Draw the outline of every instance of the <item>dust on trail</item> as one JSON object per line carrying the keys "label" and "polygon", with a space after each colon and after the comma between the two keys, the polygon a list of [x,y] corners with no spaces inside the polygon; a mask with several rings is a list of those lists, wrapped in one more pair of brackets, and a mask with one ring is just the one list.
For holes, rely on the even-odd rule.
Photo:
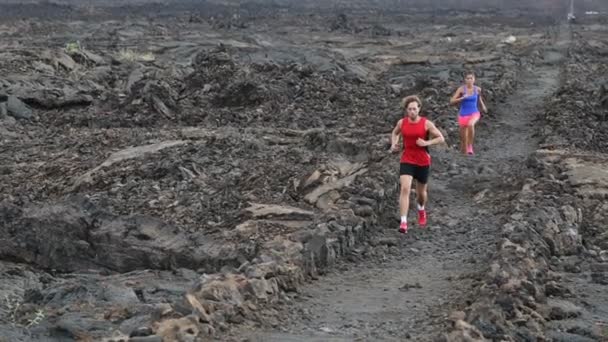
{"label": "dust on trail", "polygon": [[543,101],[558,88],[560,76],[560,64],[570,37],[568,27],[558,27],[558,33],[545,50],[543,62],[523,72],[516,89],[503,103],[494,104],[490,115],[483,117],[477,129],[476,157],[460,156],[455,150],[433,151],[435,167],[448,172],[436,172],[431,176],[429,210],[430,223],[428,229],[420,230],[415,223],[415,212],[411,209],[409,216],[412,228],[406,237],[398,237],[396,219],[379,233],[376,245],[389,244],[388,253],[375,258],[355,258],[358,262],[343,262],[333,271],[305,287],[295,298],[295,304],[285,308],[290,324],[277,326],[275,331],[262,331],[248,335],[252,341],[346,341],[361,340],[390,341],[408,339],[419,341],[432,340],[439,332],[444,331],[449,313],[454,309],[466,306],[466,293],[479,282],[494,249],[501,217],[494,205],[500,205],[488,199],[494,192],[515,189],[525,167],[526,159],[537,147],[533,121],[538,112],[543,110]]}

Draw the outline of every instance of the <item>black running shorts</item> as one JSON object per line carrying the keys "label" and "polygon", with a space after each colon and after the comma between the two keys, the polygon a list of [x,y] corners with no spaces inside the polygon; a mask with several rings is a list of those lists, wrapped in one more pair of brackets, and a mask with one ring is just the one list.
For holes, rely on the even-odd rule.
{"label": "black running shorts", "polygon": [[418,182],[425,185],[428,181],[430,170],[430,166],[420,166],[412,164],[406,163],[400,163],[400,175],[410,175]]}

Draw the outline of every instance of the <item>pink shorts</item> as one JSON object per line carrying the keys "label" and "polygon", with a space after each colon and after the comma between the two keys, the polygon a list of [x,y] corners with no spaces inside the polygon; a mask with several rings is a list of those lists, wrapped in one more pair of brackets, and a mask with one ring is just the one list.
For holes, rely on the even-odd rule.
{"label": "pink shorts", "polygon": [[481,116],[482,115],[478,112],[476,112],[466,116],[460,116],[459,114],[458,121],[460,127],[464,127],[468,126],[471,121],[473,121],[478,120]]}

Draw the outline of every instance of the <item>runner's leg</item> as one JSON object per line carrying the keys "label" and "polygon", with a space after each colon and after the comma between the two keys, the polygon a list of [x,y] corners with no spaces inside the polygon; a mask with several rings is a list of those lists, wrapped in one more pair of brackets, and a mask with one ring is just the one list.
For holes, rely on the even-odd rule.
{"label": "runner's leg", "polygon": [[401,186],[400,191],[400,201],[399,203],[401,220],[400,227],[399,231],[403,233],[407,233],[407,215],[409,207],[409,198],[410,194],[413,175],[409,174],[402,174],[408,172],[408,167],[407,166],[404,168],[402,163],[400,181]]}
{"label": "runner's leg", "polygon": [[430,169],[430,165],[426,167],[418,167],[416,176],[416,195],[417,203],[418,219],[418,223],[421,227],[425,226],[427,222],[427,218],[426,205],[428,198],[428,181]]}

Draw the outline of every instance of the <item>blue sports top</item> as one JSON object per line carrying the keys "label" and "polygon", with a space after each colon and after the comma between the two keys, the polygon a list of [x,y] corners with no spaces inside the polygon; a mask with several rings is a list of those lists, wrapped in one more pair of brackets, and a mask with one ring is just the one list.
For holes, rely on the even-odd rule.
{"label": "blue sports top", "polygon": [[[479,113],[478,104],[479,95],[476,86],[474,86],[472,95],[464,97],[461,103],[459,115],[462,116],[468,116],[475,113]],[[466,95],[466,90],[467,92],[466,86],[463,86],[464,95]]]}

